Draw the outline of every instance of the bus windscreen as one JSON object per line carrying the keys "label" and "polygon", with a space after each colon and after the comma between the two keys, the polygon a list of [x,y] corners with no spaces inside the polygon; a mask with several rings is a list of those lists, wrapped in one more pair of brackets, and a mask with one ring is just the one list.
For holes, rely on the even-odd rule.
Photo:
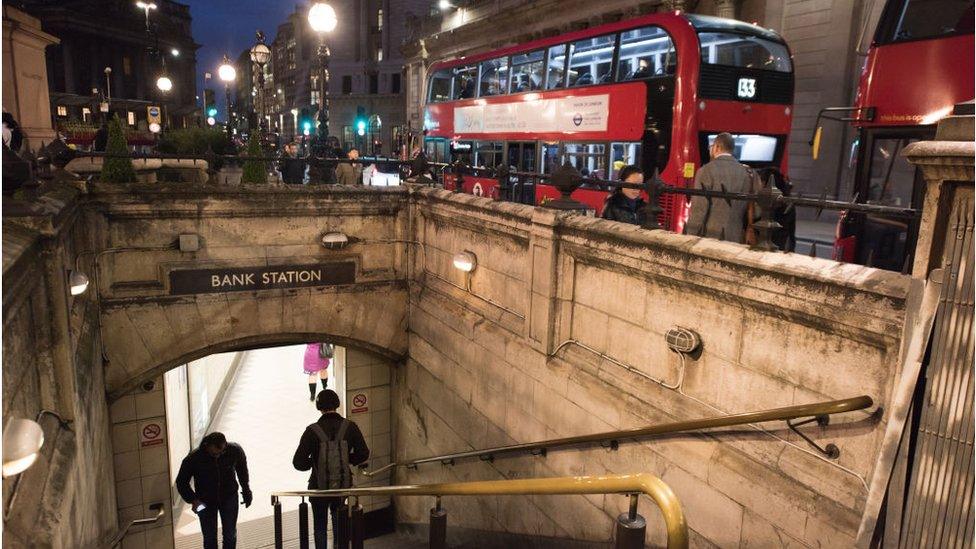
{"label": "bus windscreen", "polygon": [[[774,161],[777,144],[777,138],[769,136],[752,134],[732,134],[735,144],[733,156],[741,162],[750,163],[748,162],[763,163]],[[713,143],[717,134],[711,134],[707,135],[709,148]]]}

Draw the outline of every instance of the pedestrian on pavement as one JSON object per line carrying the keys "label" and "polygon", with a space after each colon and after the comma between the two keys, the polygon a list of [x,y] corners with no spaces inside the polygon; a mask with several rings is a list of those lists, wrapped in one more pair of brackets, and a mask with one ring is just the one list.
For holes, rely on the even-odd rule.
{"label": "pedestrian on pavement", "polygon": [[[340,162],[336,168],[336,179],[338,184],[343,185],[362,185],[362,165],[357,162]],[[358,160],[359,156],[359,151],[355,148],[351,148],[346,155],[349,160],[354,161]]]}
{"label": "pedestrian on pavement", "polygon": [[254,499],[249,484],[249,476],[245,454],[240,445],[227,442],[225,435],[219,432],[213,432],[204,436],[199,447],[191,452],[183,459],[176,481],[176,487],[183,500],[190,504],[200,520],[204,549],[217,549],[217,519],[219,514],[222,531],[223,549],[234,549],[236,545],[236,526],[239,506],[237,494],[239,486],[245,507],[249,507]]}
{"label": "pedestrian on pavement", "polygon": [[306,345],[303,364],[304,373],[309,377],[307,378],[310,395],[310,401],[314,401],[316,393],[316,385],[320,380],[323,390],[327,389],[328,373],[328,368],[334,356],[334,345],[327,343],[311,343]]}
{"label": "pedestrian on pavement", "polygon": [[279,169],[282,175],[282,178],[286,184],[294,184],[299,185],[304,183],[304,179],[306,164],[304,160],[298,156],[298,146],[294,143],[288,143],[285,148],[281,161],[279,163]]}
{"label": "pedestrian on pavement", "polygon": [[[705,197],[695,196],[691,200],[690,215],[685,227],[686,234],[697,235],[734,242],[743,243],[746,235],[748,202],[741,200],[726,200],[722,198],[711,198],[710,203]],[[711,160],[698,171],[695,178],[695,187],[719,191],[724,186],[726,192],[752,194],[754,187],[754,180],[756,176],[752,169],[738,162],[732,154],[734,150],[734,139],[731,134],[723,132],[717,135],[709,149]]]}
{"label": "pedestrian on pavement", "polygon": [[[307,487],[311,490],[347,488],[352,486],[351,466],[357,466],[365,463],[370,453],[361,431],[355,423],[344,418],[337,412],[340,402],[337,392],[325,390],[319,393],[316,399],[316,407],[323,413],[317,422],[310,425],[305,429],[293,459],[293,466],[300,471],[312,470]],[[345,497],[311,497],[315,549],[328,549],[327,535],[328,525],[328,515],[331,515],[334,533],[339,519],[339,509],[344,505]],[[334,539],[333,548],[339,548],[338,540]]]}
{"label": "pedestrian on pavement", "polygon": [[[641,225],[645,222],[647,205],[641,195],[641,189],[633,188],[617,187],[605,200],[602,218],[625,223]],[[618,178],[621,182],[639,184],[643,184],[643,174],[637,166],[627,165],[620,169]]]}
{"label": "pedestrian on pavement", "polygon": [[102,122],[100,128],[96,133],[93,142],[92,150],[95,152],[103,152],[106,150],[108,139],[108,127],[106,122]]}

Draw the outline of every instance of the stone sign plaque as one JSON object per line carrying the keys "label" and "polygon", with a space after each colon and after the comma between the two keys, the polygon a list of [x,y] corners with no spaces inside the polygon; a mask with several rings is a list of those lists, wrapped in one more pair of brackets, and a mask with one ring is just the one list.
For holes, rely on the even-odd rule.
{"label": "stone sign plaque", "polygon": [[169,273],[170,295],[229,292],[328,286],[355,283],[356,264],[352,261],[305,265],[286,265],[230,268],[175,270]]}

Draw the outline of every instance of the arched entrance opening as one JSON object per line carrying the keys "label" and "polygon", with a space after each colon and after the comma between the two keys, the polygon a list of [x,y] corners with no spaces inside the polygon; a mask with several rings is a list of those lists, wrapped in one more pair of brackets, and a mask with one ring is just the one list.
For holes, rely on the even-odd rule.
{"label": "arched entrance opening", "polygon": [[[222,431],[231,442],[239,443],[246,452],[254,501],[250,507],[239,506],[238,547],[262,547],[272,542],[273,522],[269,493],[274,490],[305,487],[309,473],[294,470],[291,461],[304,428],[321,416],[311,401],[304,361],[307,343],[335,342],[334,356],[330,361],[327,386],[340,394],[340,413],[358,425],[370,450],[370,470],[390,463],[392,443],[391,391],[396,363],[388,350],[378,352],[348,338],[317,334],[289,334],[225,342],[211,347],[222,351],[203,355],[199,350],[188,353],[177,363],[152,368],[133,388],[116,396],[111,406],[118,509],[123,520],[151,514],[150,506],[163,502],[166,515],[158,524],[130,536],[143,537],[146,547],[200,547],[201,541],[199,521],[179,495],[174,484],[182,459],[197,446],[205,433]],[[360,501],[373,528],[382,531],[393,524],[389,498]],[[285,510],[285,536],[297,538],[297,501]],[[356,485],[388,484],[389,475],[368,479],[357,474]],[[314,392],[322,390],[321,380]]]}

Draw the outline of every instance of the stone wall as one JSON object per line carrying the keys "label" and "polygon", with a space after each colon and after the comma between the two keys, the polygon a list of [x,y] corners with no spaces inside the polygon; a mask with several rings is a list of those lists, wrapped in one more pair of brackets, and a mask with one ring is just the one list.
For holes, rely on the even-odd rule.
{"label": "stone wall", "polygon": [[[412,204],[412,232],[417,241],[410,307],[410,358],[396,378],[397,460],[541,439],[637,427],[657,423],[867,395],[884,408],[896,374],[909,278],[901,275],[801,256],[757,253],[739,245],[662,232],[438,191],[417,189]],[[837,461],[823,458],[781,424],[764,425],[767,432],[745,427],[711,435],[695,434],[620,445],[618,452],[601,449],[554,451],[545,458],[523,456],[398,471],[397,483],[617,473],[650,472],[663,478],[682,500],[695,546],[741,546],[779,544],[849,546],[853,542],[887,418],[857,412],[834,417],[829,428],[801,428],[821,444],[836,443],[842,453]],[[452,526],[598,541],[610,539],[613,519],[627,506],[621,496],[458,499],[446,501]],[[682,361],[666,347],[664,332],[677,325],[697,331],[703,340],[702,355]],[[425,523],[430,502],[403,497],[397,501],[400,521]],[[647,499],[640,506],[649,521],[648,541],[663,541],[663,520]],[[451,255],[466,248],[476,254],[479,266],[468,276],[452,267]]]}
{"label": "stone wall", "polygon": [[76,202],[77,192],[61,188],[33,207],[14,199],[4,199],[3,246],[3,417],[35,419],[42,410],[49,410],[70,421],[68,429],[62,428],[56,418],[46,412],[40,417],[45,443],[36,462],[22,474],[3,480],[3,505],[10,512],[4,519],[4,547],[69,547],[92,546],[115,531],[116,523],[112,454],[96,308],[91,291],[78,296],[68,295],[67,278],[77,255],[92,248],[84,227],[84,214]]}

